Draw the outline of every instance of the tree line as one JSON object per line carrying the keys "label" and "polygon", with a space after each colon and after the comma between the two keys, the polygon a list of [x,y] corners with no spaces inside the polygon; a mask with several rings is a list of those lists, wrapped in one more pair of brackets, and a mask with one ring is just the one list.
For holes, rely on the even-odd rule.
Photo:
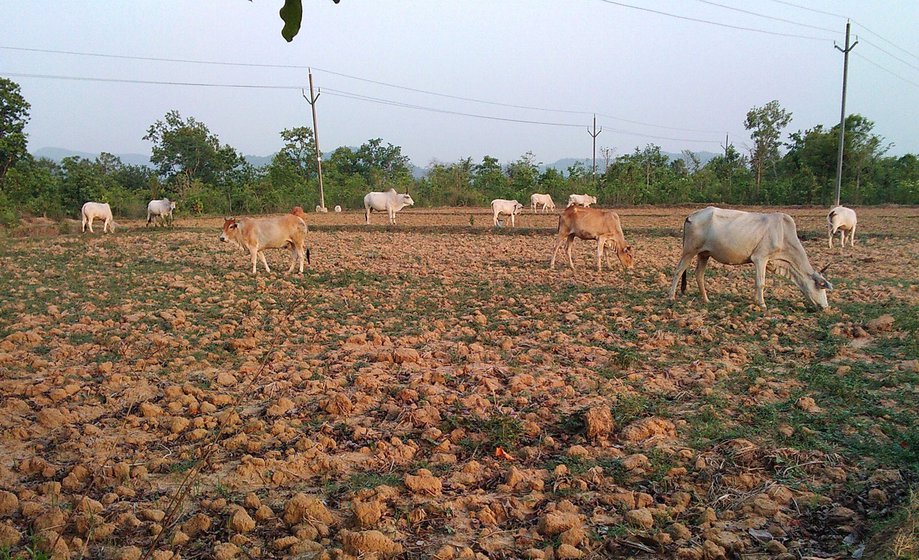
{"label": "tree line", "polygon": [[[322,169],[326,205],[360,209],[365,192],[392,188],[412,194],[418,206],[481,206],[496,198],[516,199],[526,204],[533,192],[549,193],[559,203],[572,193],[594,194],[601,206],[694,203],[796,205],[803,204],[829,205],[833,201],[839,125],[794,132],[781,140],[792,116],[775,101],[749,110],[745,123],[754,145],[746,154],[731,145],[704,165],[693,152],[683,151],[683,158],[671,159],[652,143],[609,161],[604,171],[596,175],[579,162],[562,171],[542,167],[530,151],[505,166],[489,155],[477,162],[468,157],[452,163],[431,163],[424,178],[413,177],[409,160],[399,147],[376,137],[355,148],[341,147],[323,156]],[[0,224],[13,225],[23,213],[54,218],[75,217],[84,201],[108,202],[117,216],[141,217],[149,199],[167,197],[178,202],[180,212],[188,214],[242,214],[286,211],[297,204],[309,209],[319,204],[318,171],[312,130],[304,125],[280,131],[283,146],[266,165],[252,166],[235,147],[223,143],[204,123],[173,110],[149,127],[142,138],[152,143],[151,166],[125,164],[116,156],[104,152],[94,159],[68,157],[59,162],[30,156],[24,131],[31,109],[16,83],[0,77]],[[859,114],[847,116],[842,201],[849,204],[919,204],[919,159],[914,155],[886,156],[890,146],[873,131],[874,123]]]}

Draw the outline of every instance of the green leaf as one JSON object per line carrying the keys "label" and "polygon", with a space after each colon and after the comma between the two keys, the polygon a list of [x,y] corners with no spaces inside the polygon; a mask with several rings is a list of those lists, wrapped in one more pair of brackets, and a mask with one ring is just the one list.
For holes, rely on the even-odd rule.
{"label": "green leaf", "polygon": [[284,23],[281,33],[283,37],[287,42],[291,42],[300,30],[302,18],[302,0],[285,0],[284,6],[281,8],[279,13]]}

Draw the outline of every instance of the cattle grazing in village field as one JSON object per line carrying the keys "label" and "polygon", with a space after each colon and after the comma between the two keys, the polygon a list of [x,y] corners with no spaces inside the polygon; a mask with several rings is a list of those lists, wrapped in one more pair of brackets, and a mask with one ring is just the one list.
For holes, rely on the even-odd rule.
{"label": "cattle grazing in village field", "polygon": [[103,233],[114,232],[115,226],[110,205],[107,203],[87,202],[81,207],[82,227],[81,231],[85,232],[88,226],[91,233],[94,233],[92,226],[94,219],[98,219],[103,220]]}
{"label": "cattle grazing in village field", "polygon": [[162,222],[164,223],[168,220],[172,218],[172,214],[176,207],[176,203],[166,198],[162,199],[152,200],[148,203],[147,212],[147,225],[156,220],[154,224]]}
{"label": "cattle grazing in village field", "polygon": [[[574,270],[572,255],[572,244],[574,239],[597,240],[597,270],[601,272],[601,259],[606,253],[605,246],[610,243],[624,267],[633,268],[633,248],[626,244],[618,214],[612,211],[582,207],[572,206],[566,208],[559,217],[557,241],[549,267],[554,269],[557,253],[564,241],[565,249],[571,269]],[[609,266],[608,254],[607,265]]]}
{"label": "cattle grazing in village field", "polygon": [[260,256],[266,272],[271,272],[262,250],[276,248],[289,248],[291,253],[291,263],[287,273],[293,272],[299,257],[299,271],[302,275],[304,268],[304,258],[309,264],[310,252],[306,245],[307,226],[303,218],[305,214],[301,207],[295,207],[290,214],[263,218],[226,218],[219,239],[224,242],[233,241],[250,254],[253,274],[257,274],[257,261]]}
{"label": "cattle grazing in village field", "polygon": [[570,194],[568,202],[567,207],[575,206],[579,206],[588,207],[592,204],[596,204],[597,200],[595,196],[588,195]]}
{"label": "cattle grazing in village field", "polygon": [[340,205],[336,205],[334,208],[334,212],[336,213],[340,213],[342,212],[342,208]]}
{"label": "cattle grazing in village field", "polygon": [[537,212],[537,207],[542,206],[543,213],[546,213],[547,209],[555,210],[555,206],[554,202],[549,194],[543,194],[535,193],[531,195],[531,207],[534,214]]}
{"label": "cattle grazing in village field", "polygon": [[836,206],[828,213],[828,240],[829,248],[833,248],[833,238],[837,230],[840,234],[841,247],[845,248],[846,234],[848,233],[850,246],[855,246],[855,232],[857,223],[857,219],[855,211],[849,208],[842,206]]}
{"label": "cattle grazing in village field", "polygon": [[755,285],[755,302],[765,309],[763,291],[767,268],[791,279],[798,287],[810,305],[824,309],[828,307],[826,292],[833,287],[822,274],[827,267],[818,272],[812,267],[797,234],[794,220],[785,213],[755,213],[712,207],[708,207],[690,214],[684,222],[682,254],[675,271],[669,294],[671,300],[675,299],[677,284],[681,279],[681,291],[686,292],[686,270],[694,257],[698,256],[695,276],[703,301],[707,303],[708,299],[704,284],[704,272],[710,257],[723,264],[736,265],[752,263],[756,268]]}
{"label": "cattle grazing in village field", "polygon": [[519,213],[523,208],[523,205],[516,200],[495,199],[490,203],[493,211],[493,223],[496,228],[499,223],[499,215],[508,215],[510,218],[511,227],[515,227],[515,215]]}
{"label": "cattle grazing in village field", "polygon": [[390,224],[395,226],[395,213],[407,206],[411,206],[415,203],[410,195],[397,193],[395,189],[389,189],[388,191],[382,192],[371,192],[364,196],[365,218],[365,223],[369,225],[371,211],[387,212]]}

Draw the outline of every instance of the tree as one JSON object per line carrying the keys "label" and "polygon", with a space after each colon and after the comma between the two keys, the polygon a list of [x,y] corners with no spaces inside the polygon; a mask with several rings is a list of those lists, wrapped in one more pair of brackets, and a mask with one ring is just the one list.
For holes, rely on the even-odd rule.
{"label": "tree", "polygon": [[[295,36],[299,33],[302,21],[302,0],[285,0],[284,4],[280,10],[279,14],[284,24],[281,32],[282,36],[287,42],[291,42]],[[333,0],[334,4],[338,4],[341,0]]]}
{"label": "tree", "polygon": [[303,126],[283,130],[280,134],[285,143],[277,155],[283,158],[288,163],[295,168],[304,181],[308,180],[314,174],[318,175],[318,163],[315,148],[313,130],[308,127]]}
{"label": "tree", "polygon": [[168,179],[174,179],[182,174],[186,183],[198,179],[214,185],[221,171],[220,166],[229,162],[224,155],[219,155],[220,151],[227,147],[221,147],[218,137],[211,133],[205,124],[191,117],[183,121],[178,111],[174,110],[166,114],[164,120],[159,120],[148,128],[148,133],[142,138],[153,143],[151,162],[155,164],[160,175]]}
{"label": "tree", "polygon": [[382,190],[384,186],[403,186],[409,184],[411,180],[411,172],[409,166],[409,158],[401,154],[401,147],[387,143],[384,147],[382,139],[378,138],[369,140],[360,146],[356,152],[357,164],[368,184]]}
{"label": "tree", "polygon": [[21,96],[19,84],[5,78],[0,78],[0,186],[2,186],[8,170],[19,160],[27,155],[27,136],[24,132],[24,128],[29,119],[30,104]]}
{"label": "tree", "polygon": [[501,198],[507,196],[507,190],[508,180],[504,173],[500,164],[496,158],[487,155],[483,157],[482,162],[473,167],[473,174],[472,183],[473,187],[480,195],[483,200],[489,200],[495,198]]}
{"label": "tree", "polygon": [[509,164],[506,171],[509,179],[508,194],[503,198],[515,198],[518,200],[529,199],[529,195],[533,192],[539,173],[538,168],[540,164],[536,162],[535,155],[529,150],[517,160]]}
{"label": "tree", "polygon": [[745,121],[745,129],[750,130],[754,145],[751,151],[751,164],[755,173],[754,198],[758,200],[764,172],[767,166],[775,164],[779,159],[780,138],[783,130],[790,122],[793,114],[782,109],[777,99],[760,108],[754,107],[747,113]]}

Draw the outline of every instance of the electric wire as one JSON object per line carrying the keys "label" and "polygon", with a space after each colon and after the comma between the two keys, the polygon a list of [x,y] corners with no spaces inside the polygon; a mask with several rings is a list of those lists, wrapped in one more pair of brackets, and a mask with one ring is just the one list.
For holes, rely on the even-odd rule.
{"label": "electric wire", "polygon": [[698,2],[726,9],[771,20],[823,31],[834,33],[839,33],[838,30],[802,23],[787,19],[782,18],[759,13],[739,8],[722,4],[708,0],[696,0]]}
{"label": "electric wire", "polygon": [[893,54],[881,47],[877,45],[862,37],[860,40],[865,43],[877,49],[886,54],[892,58],[916,70],[919,70],[919,66],[917,66]]}
{"label": "electric wire", "polygon": [[831,12],[824,11],[800,5],[784,0],[771,0],[774,2],[808,11],[824,15],[832,16],[844,19],[849,19],[848,17],[843,15]]}
{"label": "electric wire", "polygon": [[734,29],[747,31],[777,36],[823,41],[827,40],[826,38],[809,35],[805,35],[777,32],[754,28],[733,25],[714,21],[675,14],[668,12],[628,4],[612,0],[599,0],[602,2],[612,5],[652,13],[669,17],[679,19]]}
{"label": "electric wire", "polygon": [[898,74],[875,62],[861,54],[857,51],[852,51],[854,55],[862,59],[876,67],[888,73],[909,84],[919,88],[919,83],[915,82],[903,77]]}
{"label": "electric wire", "polygon": [[855,24],[874,36],[888,44],[905,53],[910,56],[919,60],[919,55],[916,54],[902,47],[901,47],[868,28],[858,20],[852,20]]}

